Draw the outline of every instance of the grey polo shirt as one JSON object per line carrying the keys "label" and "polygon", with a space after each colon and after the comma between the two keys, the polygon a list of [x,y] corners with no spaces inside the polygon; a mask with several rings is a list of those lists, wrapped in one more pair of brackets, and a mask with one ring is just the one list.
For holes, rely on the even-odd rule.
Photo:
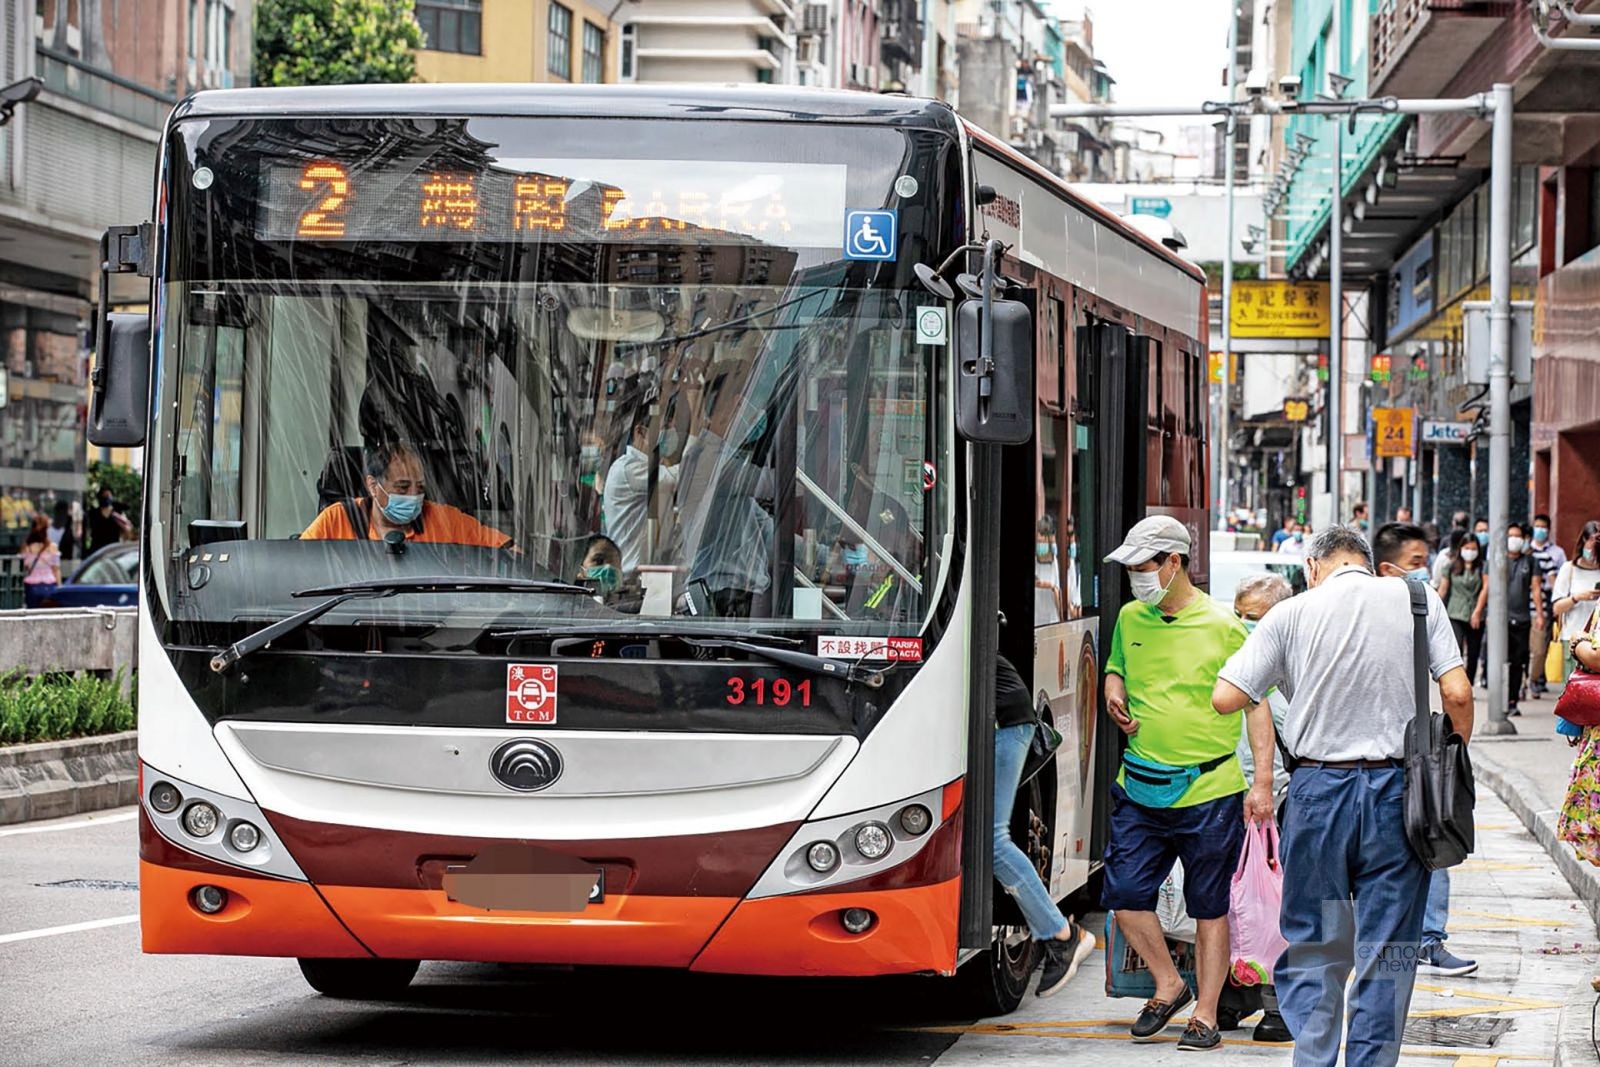
{"label": "grey polo shirt", "polygon": [[[1403,578],[1377,578],[1359,566],[1340,567],[1314,589],[1274,606],[1218,674],[1256,701],[1275,686],[1290,700],[1282,734],[1289,751],[1298,758],[1326,761],[1397,758],[1404,755],[1404,729],[1415,713],[1413,626],[1408,589]],[[1429,668],[1435,680],[1464,662],[1441,598],[1429,587],[1427,624]]]}

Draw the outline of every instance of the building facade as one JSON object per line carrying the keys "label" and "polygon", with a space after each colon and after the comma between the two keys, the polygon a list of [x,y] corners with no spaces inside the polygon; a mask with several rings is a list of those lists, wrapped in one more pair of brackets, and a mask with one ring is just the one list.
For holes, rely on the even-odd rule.
{"label": "building facade", "polygon": [[629,59],[621,25],[614,20],[618,7],[572,0],[415,0],[416,16],[425,40],[416,57],[417,79],[428,82],[520,82],[593,83],[617,81],[619,64]]}

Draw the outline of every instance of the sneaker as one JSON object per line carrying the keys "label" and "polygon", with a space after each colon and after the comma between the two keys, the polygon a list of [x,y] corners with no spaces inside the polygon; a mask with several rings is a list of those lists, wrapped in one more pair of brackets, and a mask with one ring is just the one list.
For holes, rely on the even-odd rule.
{"label": "sneaker", "polygon": [[1220,1031],[1192,1017],[1177,1044],[1178,1051],[1207,1051],[1221,1047]]}
{"label": "sneaker", "polygon": [[1080,924],[1072,923],[1074,937],[1068,940],[1052,939],[1041,942],[1045,958],[1036,995],[1044,998],[1055,993],[1071,979],[1095,947],[1094,937]]}
{"label": "sneaker", "polygon": [[1418,971],[1450,977],[1457,977],[1471,974],[1477,970],[1478,962],[1455,956],[1441,944],[1436,943],[1420,947],[1418,955]]}
{"label": "sneaker", "polygon": [[1521,714],[1520,709],[1515,701],[1508,704],[1507,717],[1519,717]]}

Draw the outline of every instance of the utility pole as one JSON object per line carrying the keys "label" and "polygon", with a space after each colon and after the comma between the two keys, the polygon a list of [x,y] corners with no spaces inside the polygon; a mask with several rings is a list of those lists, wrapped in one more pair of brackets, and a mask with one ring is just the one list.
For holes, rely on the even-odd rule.
{"label": "utility pole", "polygon": [[[1343,402],[1344,376],[1342,317],[1343,311],[1342,273],[1342,232],[1343,218],[1342,193],[1343,121],[1336,117],[1332,124],[1332,198],[1330,204],[1330,337],[1328,397],[1327,488],[1331,498],[1330,522],[1337,523],[1342,520]],[[1342,2],[1335,0],[1332,6],[1329,71],[1339,77],[1343,76]],[[1330,89],[1343,84],[1330,76]],[[1342,97],[1342,92],[1334,91],[1334,97]]]}
{"label": "utility pole", "polygon": [[[1217,453],[1218,488],[1217,492],[1218,510],[1214,523],[1219,529],[1231,513],[1230,468],[1230,399],[1232,362],[1231,325],[1235,232],[1235,172],[1236,168],[1235,129],[1236,118],[1230,107],[1223,124],[1224,174],[1226,209],[1225,242],[1221,293],[1222,364],[1218,432],[1212,441]],[[1236,101],[1238,10],[1230,1],[1230,17],[1228,35],[1227,99],[1230,106]]]}

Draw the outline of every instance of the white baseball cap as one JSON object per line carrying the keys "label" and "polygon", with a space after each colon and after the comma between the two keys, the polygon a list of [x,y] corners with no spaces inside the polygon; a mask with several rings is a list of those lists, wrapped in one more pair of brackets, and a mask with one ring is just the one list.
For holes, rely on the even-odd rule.
{"label": "white baseball cap", "polygon": [[1175,553],[1187,555],[1191,553],[1191,540],[1186,526],[1172,516],[1157,515],[1144,518],[1130,529],[1121,545],[1105,557],[1105,561],[1130,566],[1142,564],[1163,553]]}

